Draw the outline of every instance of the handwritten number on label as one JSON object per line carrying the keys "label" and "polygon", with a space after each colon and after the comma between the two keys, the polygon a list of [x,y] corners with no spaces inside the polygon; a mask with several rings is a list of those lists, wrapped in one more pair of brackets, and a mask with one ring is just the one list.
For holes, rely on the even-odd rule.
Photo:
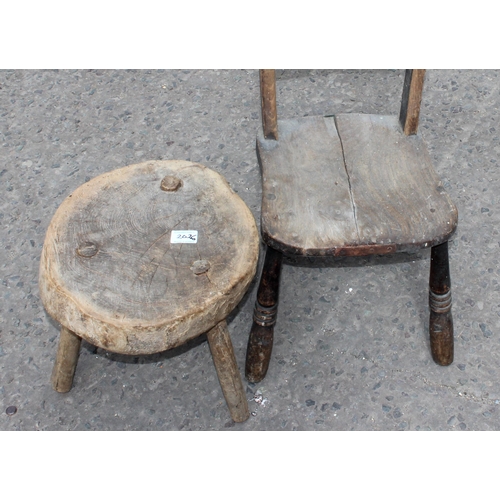
{"label": "handwritten number on label", "polygon": [[177,235],[177,239],[189,239],[193,241],[196,241],[196,236],[190,233],[188,234],[179,234]]}
{"label": "handwritten number on label", "polygon": [[198,241],[198,230],[174,230],[171,234],[170,242],[176,244],[180,244],[187,243],[196,244]]}

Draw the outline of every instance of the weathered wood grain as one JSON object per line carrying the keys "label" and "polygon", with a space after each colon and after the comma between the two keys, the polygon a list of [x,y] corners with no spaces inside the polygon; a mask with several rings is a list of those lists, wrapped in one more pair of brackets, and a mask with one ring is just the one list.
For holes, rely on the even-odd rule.
{"label": "weathered wood grain", "polygon": [[402,131],[396,116],[343,114],[333,117],[309,117],[298,120],[280,120],[280,141],[270,141],[258,136],[257,149],[263,177],[262,226],[263,239],[269,246],[286,253],[308,255],[361,255],[389,253],[436,245],[448,239],[457,227],[457,212],[434,170],[426,147],[420,136],[406,136]]}
{"label": "weathered wood grain", "polygon": [[420,110],[425,74],[425,69],[408,69],[405,74],[405,78],[399,119],[405,135],[413,135],[417,133],[419,121]]}
{"label": "weathered wood grain", "polygon": [[218,324],[207,333],[207,337],[214,363],[222,390],[232,418],[236,422],[243,422],[249,418],[249,412],[248,405],[240,374],[238,368],[226,322],[225,320]]}
{"label": "weathered wood grain", "polygon": [[73,380],[78,360],[81,343],[81,338],[63,326],[61,328],[57,354],[55,363],[53,369],[51,380],[52,384],[54,390],[62,393],[69,392],[72,387]]}
{"label": "weathered wood grain", "polygon": [[[255,272],[258,255],[258,235],[254,219],[250,211],[219,174],[199,164],[185,161],[152,161],[119,169],[100,176],[81,186],[62,203],[53,218],[47,232],[40,264],[40,294],[47,311],[60,323],[94,345],[123,354],[148,354],[162,351],[180,344],[206,331],[225,318],[243,296]],[[176,244],[170,242],[172,230],[198,230],[198,244]],[[178,178],[181,183],[162,183],[165,177]],[[199,261],[206,261],[207,272],[200,272]]]}
{"label": "weathered wood grain", "polygon": [[348,180],[343,161],[342,149],[333,118],[307,117],[299,120],[279,120],[280,137],[279,141],[267,140],[260,134],[256,145],[262,170],[263,185],[262,202],[262,234],[267,244],[283,251],[315,255],[332,253],[332,244],[336,247],[351,244],[357,237]]}
{"label": "weathered wood grain", "polygon": [[402,132],[396,117],[358,114],[344,114],[335,116],[343,147],[346,167],[348,172],[353,199],[358,233],[358,245],[385,245],[394,246],[395,251],[413,247],[433,246],[447,240],[455,230],[457,222],[457,211],[444,189],[440,180],[434,170],[426,147],[420,136],[407,136]]}
{"label": "weathered wood grain", "polygon": [[264,138],[278,140],[278,127],[276,95],[276,83],[275,72],[274,68],[269,70],[260,70],[260,82],[261,104],[263,131]]}

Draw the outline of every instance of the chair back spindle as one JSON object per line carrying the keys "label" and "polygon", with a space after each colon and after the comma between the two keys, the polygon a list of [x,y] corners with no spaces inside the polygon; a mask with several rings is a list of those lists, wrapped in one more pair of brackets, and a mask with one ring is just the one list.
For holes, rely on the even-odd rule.
{"label": "chair back spindle", "polygon": [[400,115],[399,119],[405,135],[414,135],[417,133],[422,95],[425,73],[425,69],[414,69],[412,70],[406,70],[401,107]]}
{"label": "chair back spindle", "polygon": [[260,70],[260,84],[261,98],[262,120],[264,137],[267,139],[271,139],[278,140],[277,112],[276,105],[276,86],[275,69],[269,70]]}

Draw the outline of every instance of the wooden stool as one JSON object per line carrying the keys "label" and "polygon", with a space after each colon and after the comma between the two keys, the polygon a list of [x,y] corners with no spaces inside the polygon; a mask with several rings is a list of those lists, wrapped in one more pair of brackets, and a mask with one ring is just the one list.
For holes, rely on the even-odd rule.
{"label": "wooden stool", "polygon": [[257,382],[263,379],[267,371],[271,354],[277,311],[282,254],[313,256],[361,256],[390,253],[431,247],[430,286],[429,298],[430,312],[429,326],[432,356],[435,362],[447,366],[453,361],[453,326],[451,312],[451,289],[448,258],[448,240],[456,229],[458,213],[435,172],[425,144],[417,132],[425,70],[406,70],[400,117],[363,114],[340,114],[333,116],[316,116],[278,121],[276,111],[276,87],[274,70],[261,70],[261,89],[263,129],[257,140],[257,152],[263,179],[261,231],[267,250],[255,307],[254,319],[247,350],[246,375],[249,381]]}
{"label": "wooden stool", "polygon": [[219,380],[233,420],[237,422],[245,421],[249,415],[247,403],[225,319],[242,298],[256,271],[259,240],[256,225],[250,210],[219,174],[199,164],[186,161],[151,161],[118,169],[100,176],[83,185],[65,199],[56,212],[48,228],[41,258],[39,282],[41,297],[47,312],[62,325],[58,350],[52,377],[53,388],[59,392],[68,392],[71,388],[82,338],[94,345],[116,353],[139,355],[157,353],[177,346],[206,332]]}

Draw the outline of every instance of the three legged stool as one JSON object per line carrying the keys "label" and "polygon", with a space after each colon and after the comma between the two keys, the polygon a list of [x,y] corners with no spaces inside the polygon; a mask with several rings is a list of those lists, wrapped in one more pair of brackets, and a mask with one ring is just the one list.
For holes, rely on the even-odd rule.
{"label": "three legged stool", "polygon": [[157,353],[177,346],[206,332],[216,370],[232,419],[239,423],[249,417],[247,402],[225,319],[242,298],[255,274],[258,257],[259,238],[254,218],[246,205],[219,174],[197,163],[175,161],[154,161],[128,166],[102,175],[81,186],[64,200],[56,212],[48,228],[41,258],[39,283],[41,298],[48,313],[62,325],[58,350],[52,376],[53,388],[60,393],[71,389],[82,338],[94,345],[116,353],[138,355]]}

